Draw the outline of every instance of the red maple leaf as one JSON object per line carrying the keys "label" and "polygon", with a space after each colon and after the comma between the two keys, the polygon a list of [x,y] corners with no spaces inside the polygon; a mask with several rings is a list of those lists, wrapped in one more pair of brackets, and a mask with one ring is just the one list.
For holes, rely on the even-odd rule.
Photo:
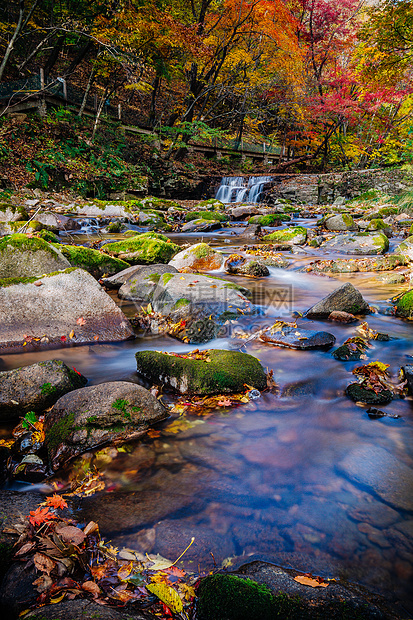
{"label": "red maple leaf", "polygon": [[68,506],[67,502],[63,499],[63,497],[57,494],[55,494],[52,496],[47,498],[46,503],[47,506],[56,509],[62,509]]}
{"label": "red maple leaf", "polygon": [[43,508],[38,507],[35,511],[30,511],[29,521],[33,526],[40,525],[49,521],[50,520],[57,518],[55,514],[49,511],[49,507]]}

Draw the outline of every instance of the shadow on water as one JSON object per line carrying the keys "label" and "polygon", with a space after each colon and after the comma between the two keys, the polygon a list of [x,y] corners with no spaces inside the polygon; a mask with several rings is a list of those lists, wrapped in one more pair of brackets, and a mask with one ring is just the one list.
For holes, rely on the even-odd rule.
{"label": "shadow on water", "polygon": [[[188,567],[213,568],[213,557],[219,565],[224,559],[261,557],[276,563],[327,576],[343,576],[401,601],[413,612],[411,589],[413,574],[413,515],[406,507],[405,498],[413,498],[413,443],[412,398],[395,400],[383,409],[401,418],[370,419],[364,406],[358,406],[344,396],[344,389],[352,380],[354,364],[335,361],[329,351],[294,351],[251,342],[246,347],[239,341],[237,347],[259,358],[263,366],[274,371],[280,394],[267,394],[231,410],[220,408],[206,416],[186,415],[174,429],[169,419],[159,427],[159,436],[148,437],[120,451],[113,448],[82,458],[92,460],[104,474],[107,490],[83,501],[80,516],[99,521],[102,533],[110,537],[114,544],[162,554],[175,559],[195,535],[195,542],[183,559]],[[291,316],[291,311],[303,311],[338,286],[338,281],[350,281],[359,288],[373,307],[407,286],[385,286],[369,274],[354,274],[334,279],[296,271],[310,259],[293,257],[294,270],[270,269],[270,277],[259,280],[235,278],[236,282],[250,287],[255,301],[267,309],[269,299],[273,302],[268,317]],[[134,353],[138,350],[149,349],[183,352],[195,348],[166,337],[150,337],[122,343],[65,348],[55,351],[2,356],[1,370],[59,357],[88,377],[91,383],[136,378]],[[394,376],[413,354],[411,323],[377,313],[368,316],[369,325],[396,338],[388,342],[374,342],[368,353],[368,361],[379,360],[389,364]],[[299,327],[333,332],[339,344],[354,333],[354,325],[298,319]],[[229,336],[203,346],[223,348],[236,346]],[[276,293],[284,290],[289,294],[276,302]],[[394,471],[400,472],[400,484],[394,484]],[[223,243],[214,233],[214,245]],[[133,314],[133,305],[122,308]],[[265,316],[254,320],[266,324]],[[228,254],[232,249],[221,247]]]}

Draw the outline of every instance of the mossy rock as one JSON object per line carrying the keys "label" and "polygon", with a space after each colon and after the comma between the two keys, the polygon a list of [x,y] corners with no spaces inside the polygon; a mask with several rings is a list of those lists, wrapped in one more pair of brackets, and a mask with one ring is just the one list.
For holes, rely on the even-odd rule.
{"label": "mossy rock", "polygon": [[411,319],[413,316],[413,290],[410,290],[397,300],[396,305],[396,315],[400,317]]}
{"label": "mossy rock", "polygon": [[304,227],[298,226],[296,227],[291,227],[274,232],[264,236],[263,239],[266,243],[270,243],[284,245],[301,245],[305,243],[307,236],[307,229]]}
{"label": "mossy rock", "polygon": [[60,251],[44,240],[37,237],[29,237],[23,234],[16,234],[7,236],[0,240],[0,278],[24,278],[41,275],[66,269],[70,266],[68,260],[64,257]]}
{"label": "mossy rock", "polygon": [[207,577],[201,581],[198,592],[198,605],[197,612],[199,620],[274,620],[278,618],[283,620],[304,618],[308,617],[305,609],[297,597],[291,597],[280,592],[276,595],[264,584],[260,584],[248,578],[242,578],[234,575],[216,574]]}
{"label": "mossy rock", "polygon": [[[50,230],[43,229],[37,233],[36,232],[36,236],[40,238],[49,243],[58,243],[59,239],[57,235]],[[58,249],[61,249],[61,245],[57,245]]]}
{"label": "mossy rock", "polygon": [[162,198],[154,197],[147,197],[139,201],[139,208],[148,209],[156,209],[162,211],[166,211],[172,207],[176,208],[181,206],[176,202],[175,201]]}
{"label": "mossy rock", "polygon": [[214,394],[240,392],[245,391],[245,383],[259,390],[263,390],[266,386],[266,375],[259,361],[253,356],[236,351],[212,350],[208,350],[209,361],[184,358],[155,351],[140,351],[136,353],[137,367],[138,372],[146,378],[158,384],[165,384],[181,393],[198,394]]}
{"label": "mossy rock", "polygon": [[3,201],[0,205],[0,221],[28,221],[28,214],[26,208],[22,206],[17,206]]}
{"label": "mossy rock", "polygon": [[198,219],[209,220],[213,220],[221,222],[225,222],[229,220],[229,216],[213,211],[194,211],[189,213],[184,217],[187,222]]}
{"label": "mossy rock", "polygon": [[25,231],[31,233],[40,231],[44,229],[48,229],[48,226],[34,220],[29,221],[16,221],[0,222],[0,234],[4,235],[17,233],[22,227],[25,227]]}
{"label": "mossy rock", "polygon": [[379,218],[375,218],[370,220],[369,224],[366,230],[369,231],[384,230],[390,228],[384,223],[383,219]]}
{"label": "mossy rock", "polygon": [[65,245],[53,245],[57,247],[67,259],[73,267],[80,267],[98,279],[105,275],[113,275],[129,267],[129,263],[119,259],[110,256],[97,250],[81,246]]}
{"label": "mossy rock", "polygon": [[156,233],[145,233],[117,242],[103,245],[102,250],[109,254],[126,261],[130,264],[145,264],[168,263],[179,250],[179,246],[169,241],[166,236]]}
{"label": "mossy rock", "polygon": [[389,403],[393,399],[393,395],[391,391],[385,389],[377,393],[373,389],[368,389],[356,382],[351,384],[346,388],[345,392],[347,396],[356,402],[360,402],[368,404],[379,405],[383,405]]}
{"label": "mossy rock", "polygon": [[359,337],[353,337],[346,340],[342,345],[332,352],[332,356],[337,360],[342,361],[356,361],[360,360],[365,353],[368,347],[368,343],[363,339]]}
{"label": "mossy rock", "polygon": [[226,209],[226,205],[220,201],[214,198],[209,199],[203,200],[198,203],[197,204],[195,208],[199,209],[200,208],[205,208],[212,211],[220,210],[221,211]]}
{"label": "mossy rock", "polygon": [[282,213],[275,213],[277,214],[261,215],[255,215],[249,218],[248,224],[258,224],[262,226],[277,226],[286,221],[290,221],[292,219],[289,215]]}

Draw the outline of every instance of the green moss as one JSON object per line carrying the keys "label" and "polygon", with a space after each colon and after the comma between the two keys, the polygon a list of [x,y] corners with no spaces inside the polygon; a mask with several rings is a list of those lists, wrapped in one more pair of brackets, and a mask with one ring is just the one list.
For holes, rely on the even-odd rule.
{"label": "green moss", "polygon": [[406,318],[410,318],[409,319],[413,317],[413,289],[404,294],[401,298],[397,300],[396,309],[396,315]]}
{"label": "green moss", "polygon": [[117,242],[104,245],[102,250],[115,255],[122,255],[132,264],[143,264],[168,263],[171,259],[180,249],[176,244],[169,242],[169,240],[165,241],[166,237],[157,233],[145,233]]}
{"label": "green moss", "polygon": [[76,267],[72,267],[61,271],[57,271],[42,275],[23,278],[0,278],[0,287],[5,287],[13,285],[34,283],[35,282],[42,279],[55,276],[57,275],[70,273],[76,270]]}
{"label": "green moss", "polygon": [[75,413],[69,413],[63,417],[53,424],[51,428],[47,430],[46,435],[46,442],[49,448],[55,449],[63,442],[64,442],[74,429]]}
{"label": "green moss", "polygon": [[214,251],[208,244],[204,243],[201,243],[191,247],[190,249],[192,253],[197,259],[201,259],[206,258],[211,255],[215,253]]}
{"label": "green moss", "polygon": [[264,242],[279,243],[279,244],[292,242],[296,237],[303,236],[305,240],[307,236],[307,229],[298,225],[297,227],[292,227],[276,231],[263,237]]}
{"label": "green moss", "polygon": [[388,227],[385,224],[382,219],[376,218],[377,219],[372,219],[369,224],[367,230],[373,230],[371,231],[378,230],[382,230]]}
{"label": "green moss", "polygon": [[61,245],[53,244],[54,247],[58,248],[67,259],[73,267],[79,267],[89,272],[96,277],[100,277],[105,273],[112,275],[121,271],[129,267],[129,263],[119,259],[110,256],[97,250],[81,246],[65,245]]}
{"label": "green moss", "polygon": [[110,222],[110,223],[107,227],[107,231],[110,233],[120,233],[125,226],[119,221],[115,222]]}
{"label": "green moss", "polygon": [[249,218],[248,223],[251,224],[258,224],[262,226],[276,226],[280,223],[286,221],[290,221],[291,217],[289,215],[281,213],[276,214],[262,215],[256,215]]}
{"label": "green moss", "polygon": [[155,283],[158,283],[160,279],[161,275],[162,274],[156,273],[152,274],[150,274],[144,277],[145,280],[149,280]]}
{"label": "green moss", "polygon": [[342,213],[344,214],[341,214],[343,221],[347,228],[350,228],[354,226],[354,221],[351,215]]}
{"label": "green moss", "polygon": [[258,360],[253,356],[235,351],[209,350],[210,362],[177,357],[154,351],[139,351],[136,355],[138,372],[156,383],[168,383],[179,390],[190,393],[207,394],[244,391],[244,383],[263,390],[266,385],[266,377],[262,367]]}
{"label": "green moss", "polygon": [[0,241],[0,255],[4,252],[9,253],[14,250],[27,251],[35,251],[42,250],[55,255],[55,253],[49,244],[45,241],[37,237],[28,237],[23,234],[17,233],[10,236],[3,237]]}
{"label": "green moss", "polygon": [[274,620],[278,618],[285,620],[292,618],[298,618],[302,607],[298,599],[282,594],[274,595],[265,584],[260,584],[250,579],[245,579],[232,575],[215,574],[207,577],[201,582],[198,592],[199,599],[197,612],[200,620]]}
{"label": "green moss", "polygon": [[161,284],[162,286],[166,286],[167,284],[176,274],[170,273],[165,273],[160,276]]}
{"label": "green moss", "polygon": [[185,298],[181,298],[177,300],[172,309],[173,311],[183,307],[185,307],[191,303],[190,300],[189,300]]}
{"label": "green moss", "polygon": [[7,224],[10,229],[13,232],[17,231],[24,226],[27,231],[34,232],[39,231],[48,227],[43,224],[34,220],[29,221],[24,221],[8,222]]}
{"label": "green moss", "polygon": [[46,395],[50,395],[56,392],[56,387],[51,385],[51,384],[49,381],[48,383],[44,383],[41,387],[41,394]]}
{"label": "green moss", "polygon": [[225,222],[229,220],[228,216],[217,212],[211,211],[195,211],[187,214],[185,218],[186,222],[191,221],[199,218],[205,220],[214,220],[222,222]]}
{"label": "green moss", "polygon": [[16,206],[10,203],[5,202],[1,202],[0,205],[0,211],[4,213],[9,210],[10,210],[14,213],[18,212],[20,215],[22,221],[26,221],[28,220],[28,216],[26,208],[22,206]]}
{"label": "green moss", "polygon": [[[43,229],[38,232],[36,236],[37,236],[49,243],[58,243],[58,238],[53,232],[49,230]],[[58,246],[59,248],[60,250],[60,246]]]}

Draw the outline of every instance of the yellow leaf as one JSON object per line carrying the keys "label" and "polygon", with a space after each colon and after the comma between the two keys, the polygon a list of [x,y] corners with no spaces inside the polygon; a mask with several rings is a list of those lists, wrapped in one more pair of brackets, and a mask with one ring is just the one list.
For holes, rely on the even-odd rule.
{"label": "yellow leaf", "polygon": [[72,330],[69,335],[69,338],[72,339],[74,338],[75,334],[74,330]]}
{"label": "yellow leaf", "polygon": [[326,582],[322,581],[320,582],[316,579],[302,575],[297,575],[299,576],[294,577],[294,580],[303,585],[305,585],[313,587],[321,587],[326,588],[329,584]]}
{"label": "yellow leaf", "polygon": [[63,593],[54,598],[51,598],[50,600],[50,604],[56,604],[62,601],[66,594],[66,591],[63,591]]}
{"label": "yellow leaf", "polygon": [[166,584],[160,583],[151,583],[146,586],[147,590],[156,595],[173,613],[177,614],[183,611],[183,604],[181,599],[178,593],[171,587]]}
{"label": "yellow leaf", "polygon": [[133,561],[130,561],[127,565],[123,565],[118,571],[117,574],[118,578],[122,581],[126,580],[130,575],[133,569]]}

